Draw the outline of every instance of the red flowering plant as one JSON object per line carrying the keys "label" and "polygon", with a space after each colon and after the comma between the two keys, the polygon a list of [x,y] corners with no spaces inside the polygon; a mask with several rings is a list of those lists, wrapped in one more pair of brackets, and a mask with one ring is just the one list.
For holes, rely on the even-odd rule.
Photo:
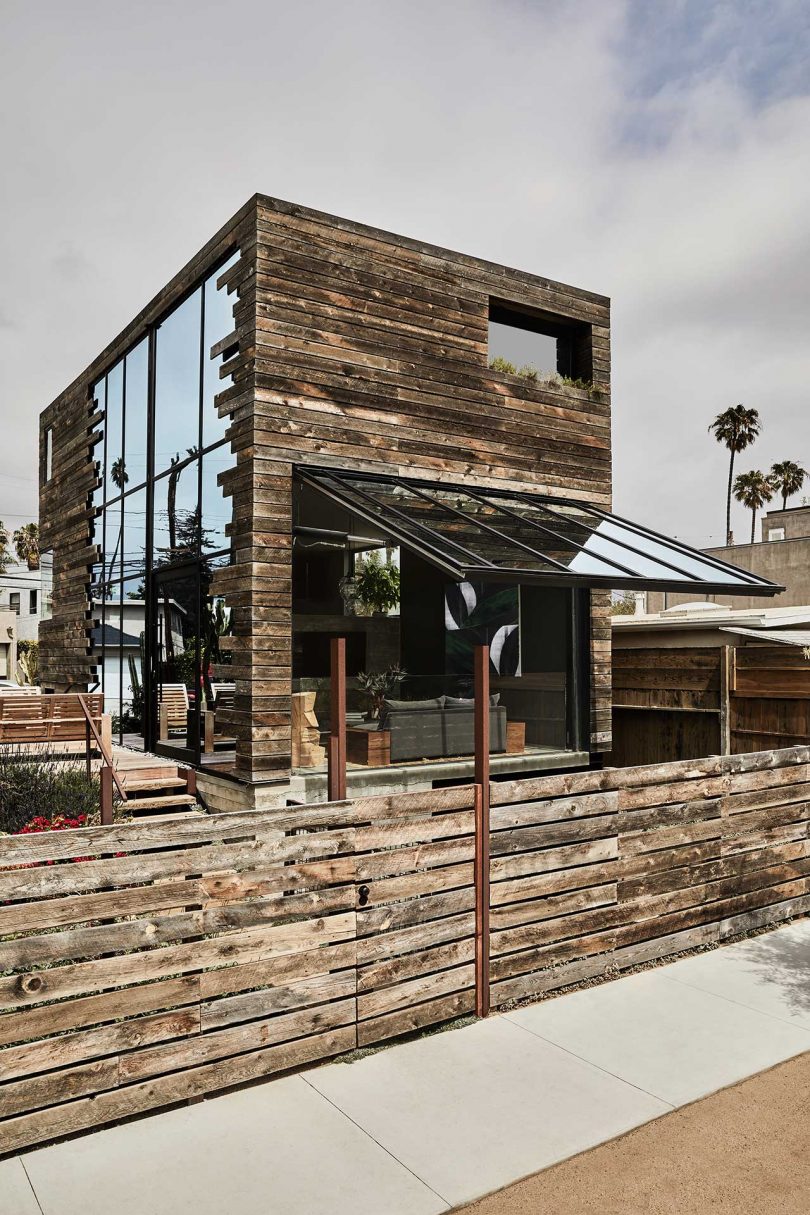
{"label": "red flowering plant", "polygon": [[[71,818],[64,815],[57,815],[52,818],[40,815],[33,818],[20,829],[11,834],[18,835],[37,834],[50,831],[71,830],[86,826],[88,816],[83,813]],[[10,868],[31,868],[43,865],[53,865],[58,862],[50,858],[49,860],[18,865]],[[90,856],[69,857],[64,859],[71,862],[77,862],[96,859]]]}

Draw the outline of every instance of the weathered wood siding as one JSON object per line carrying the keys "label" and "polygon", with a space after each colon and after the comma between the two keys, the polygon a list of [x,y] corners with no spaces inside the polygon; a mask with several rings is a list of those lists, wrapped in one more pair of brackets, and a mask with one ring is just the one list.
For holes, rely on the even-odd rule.
{"label": "weathered wood siding", "polygon": [[[265,732],[253,740],[252,764],[255,775],[287,772],[289,746],[285,682],[289,677],[291,464],[306,462],[499,485],[516,485],[609,505],[611,492],[609,303],[604,297],[262,196],[258,200],[254,316],[245,294],[237,313],[243,324],[255,323],[255,398],[236,408],[235,434],[243,475],[259,489],[251,548],[257,636],[273,637],[269,657],[253,661],[252,707]],[[490,297],[545,311],[591,326],[594,378],[600,399],[573,388],[544,388],[488,368],[488,320]],[[605,595],[594,595],[592,746],[604,751],[610,738],[610,638]]]}
{"label": "weathered wood siding", "polygon": [[[43,628],[42,667],[45,684],[62,688],[90,679],[88,573],[96,553],[89,539],[88,497],[98,480],[90,448],[90,389],[93,382],[234,243],[243,256],[224,276],[234,297],[234,333],[215,348],[230,355],[222,373],[233,375],[233,385],[220,395],[220,411],[233,417],[230,436],[237,466],[224,480],[234,506],[235,565],[218,573],[215,587],[234,607],[236,695],[233,720],[237,773],[248,780],[283,779],[290,771],[292,465],[305,462],[391,471],[500,486],[514,485],[609,506],[611,495],[609,302],[602,296],[258,195],[237,215],[42,416],[42,431],[54,427],[53,478],[42,490],[43,545],[54,550],[54,614]],[[581,340],[591,351],[595,392],[539,385],[488,369],[487,329],[490,298],[550,314],[583,327]],[[610,747],[610,644],[607,595],[593,594],[591,744],[597,752]]]}
{"label": "weathered wood siding", "polygon": [[527,780],[493,786],[491,818],[491,972],[493,1006],[542,993],[745,932],[810,910],[810,746],[784,750]]}

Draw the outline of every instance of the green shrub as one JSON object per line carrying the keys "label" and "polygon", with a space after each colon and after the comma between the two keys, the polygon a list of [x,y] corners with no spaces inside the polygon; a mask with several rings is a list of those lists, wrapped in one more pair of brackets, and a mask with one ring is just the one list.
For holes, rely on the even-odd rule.
{"label": "green shrub", "polygon": [[94,816],[99,811],[100,793],[100,781],[96,774],[88,781],[83,760],[70,760],[58,759],[50,751],[36,751],[14,744],[5,744],[0,749],[0,832],[9,833],[19,831],[34,818],[41,816],[50,819],[61,817],[73,819],[81,815]]}
{"label": "green shrub", "polygon": [[516,374],[517,370],[515,365],[501,356],[495,356],[489,362],[490,369],[503,373],[510,374]]}

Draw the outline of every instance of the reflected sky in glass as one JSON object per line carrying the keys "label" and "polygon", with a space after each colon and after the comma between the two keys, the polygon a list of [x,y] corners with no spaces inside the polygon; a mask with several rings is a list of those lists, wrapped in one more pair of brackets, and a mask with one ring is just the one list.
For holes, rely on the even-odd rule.
{"label": "reflected sky in glass", "polygon": [[226,444],[203,456],[202,504],[202,544],[207,551],[216,551],[228,547],[230,539],[225,530],[231,521],[232,513],[231,497],[224,497],[222,489],[217,483],[218,474],[234,467],[235,459],[229,445]]}
{"label": "reflected sky in glass", "polygon": [[123,361],[119,361],[107,375],[106,427],[107,436],[106,453],[106,496],[108,500],[121,494],[123,472],[121,463],[123,432]]}
{"label": "reflected sky in glass", "polygon": [[147,422],[148,400],[148,341],[145,337],[126,357],[124,460],[125,471],[128,478],[126,488],[130,490],[145,482],[147,474]]}
{"label": "reflected sky in glass", "polygon": [[125,578],[139,578],[145,573],[146,529],[146,518],[147,500],[146,489],[144,488],[124,498],[123,574]]}
{"label": "reflected sky in glass", "polygon": [[155,475],[168,468],[174,456],[186,457],[189,449],[199,448],[199,426],[201,287],[173,312],[157,329],[156,342],[155,423]]}
{"label": "reflected sky in glass", "polygon": [[197,517],[198,495],[198,461],[194,460],[154,482],[153,547],[153,561],[155,565],[164,565],[173,559],[189,558],[197,548],[199,528]]}

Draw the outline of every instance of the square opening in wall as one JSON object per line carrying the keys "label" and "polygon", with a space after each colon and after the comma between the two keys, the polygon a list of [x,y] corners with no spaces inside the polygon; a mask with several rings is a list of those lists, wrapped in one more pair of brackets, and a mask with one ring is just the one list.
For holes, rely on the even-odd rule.
{"label": "square opening in wall", "polygon": [[562,377],[590,382],[593,374],[590,325],[491,298],[489,308],[488,349],[488,364],[496,370],[528,374],[527,378],[545,379],[557,375]]}

